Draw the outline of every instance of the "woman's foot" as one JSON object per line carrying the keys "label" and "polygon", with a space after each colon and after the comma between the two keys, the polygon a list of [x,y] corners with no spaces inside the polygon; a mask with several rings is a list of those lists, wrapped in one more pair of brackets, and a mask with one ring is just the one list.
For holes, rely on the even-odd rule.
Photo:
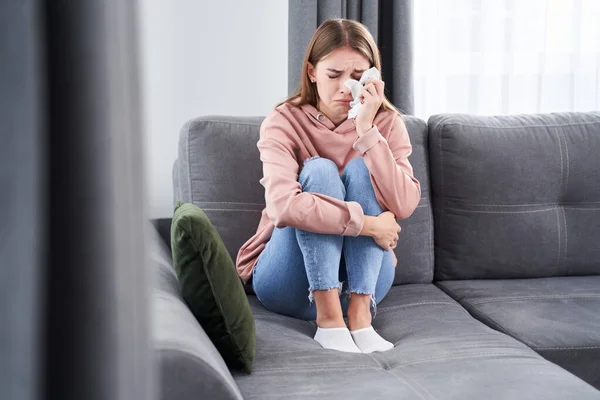
{"label": "woman's foot", "polygon": [[395,347],[392,343],[385,340],[375,331],[371,324],[372,320],[370,308],[371,300],[371,295],[351,293],[348,309],[348,324],[351,335],[357,347],[364,353],[371,353],[377,351],[385,351]]}
{"label": "woman's foot", "polygon": [[318,328],[314,338],[323,348],[336,350],[346,352],[357,353],[361,352],[354,342],[343,318],[343,314],[339,297],[338,288],[331,290],[314,290],[313,294],[317,310],[317,324]]}
{"label": "woman's foot", "polygon": [[356,346],[364,353],[370,353],[378,351],[386,351],[391,349],[395,346],[390,342],[384,339],[376,332],[372,326],[369,327],[350,332]]}
{"label": "woman's foot", "polygon": [[324,328],[318,327],[314,338],[323,348],[353,353],[362,353],[355,343],[348,329],[345,327],[333,328]]}

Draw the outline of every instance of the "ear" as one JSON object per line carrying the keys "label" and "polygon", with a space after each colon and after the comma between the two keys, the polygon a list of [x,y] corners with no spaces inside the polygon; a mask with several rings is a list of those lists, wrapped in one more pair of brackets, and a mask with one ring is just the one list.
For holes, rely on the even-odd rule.
{"label": "ear", "polygon": [[309,80],[313,81],[316,80],[316,73],[315,68],[310,62],[308,63],[307,64],[307,69]]}

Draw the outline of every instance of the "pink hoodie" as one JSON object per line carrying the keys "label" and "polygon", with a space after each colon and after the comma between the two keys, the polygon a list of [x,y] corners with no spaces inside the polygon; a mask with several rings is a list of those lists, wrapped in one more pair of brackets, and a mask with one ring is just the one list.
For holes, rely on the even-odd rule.
{"label": "pink hoodie", "polygon": [[371,181],[378,201],[384,210],[390,210],[398,220],[408,218],[419,204],[421,192],[420,183],[413,175],[413,169],[408,159],[412,148],[406,128],[401,116],[392,111],[381,111],[376,115],[373,128],[358,139],[354,119],[347,120],[336,126],[313,106],[308,104],[299,107],[284,103],[267,116],[260,127],[260,138],[257,145],[263,165],[263,177],[259,182],[264,186],[266,204],[256,233],[240,249],[236,260],[237,272],[244,282],[248,282],[259,256],[270,238],[274,229],[288,226],[316,233],[358,236],[363,227],[364,213],[359,203],[342,201],[325,195],[303,191],[298,179],[304,160],[316,156],[327,158],[336,164],[341,175],[346,164],[354,158],[362,156],[370,172]]}

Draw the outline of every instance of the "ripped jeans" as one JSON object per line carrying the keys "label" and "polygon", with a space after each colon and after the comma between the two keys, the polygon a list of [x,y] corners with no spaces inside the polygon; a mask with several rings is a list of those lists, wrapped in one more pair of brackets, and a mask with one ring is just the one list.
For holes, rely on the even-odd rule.
{"label": "ripped jeans", "polygon": [[[395,272],[392,250],[387,251],[378,246],[372,237],[364,236],[356,237],[313,233],[291,227],[275,228],[270,240],[261,254],[253,271],[252,286],[259,301],[268,309],[274,312],[296,318],[311,321],[316,320],[316,309],[311,291],[338,288],[344,316],[347,312],[349,293],[370,294],[373,306],[380,302],[390,289],[393,283]],[[365,215],[376,216],[383,212],[375,196],[368,170],[362,157],[353,159],[347,164],[341,177],[334,162],[324,158],[314,157],[306,161],[298,180],[304,191],[323,194],[342,200],[358,202],[362,207]]]}

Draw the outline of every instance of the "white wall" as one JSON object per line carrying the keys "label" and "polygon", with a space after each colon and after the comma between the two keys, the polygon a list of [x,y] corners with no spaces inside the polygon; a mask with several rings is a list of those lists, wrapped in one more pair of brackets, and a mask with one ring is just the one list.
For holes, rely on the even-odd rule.
{"label": "white wall", "polygon": [[288,2],[284,0],[221,0],[217,1],[191,0],[139,0],[139,5],[143,122],[146,135],[146,167],[150,218],[171,217],[173,209],[171,167],[177,155],[177,144],[179,129],[189,119],[204,115],[265,115],[287,95]]}

